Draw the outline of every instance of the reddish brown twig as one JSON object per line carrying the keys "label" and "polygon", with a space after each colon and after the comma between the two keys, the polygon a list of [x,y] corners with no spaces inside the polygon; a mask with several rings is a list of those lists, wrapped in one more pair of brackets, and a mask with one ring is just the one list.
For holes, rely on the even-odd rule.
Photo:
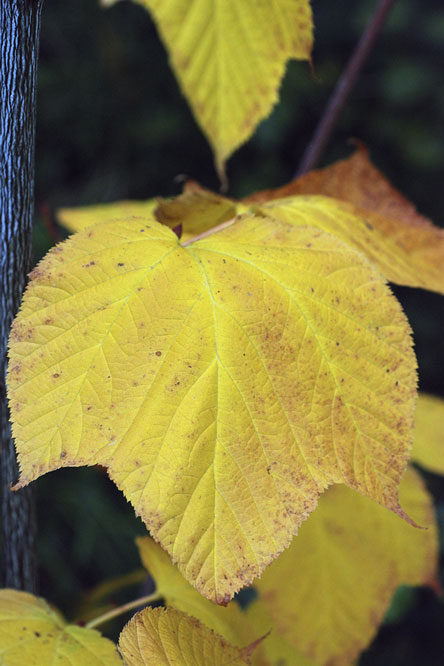
{"label": "reddish brown twig", "polygon": [[296,173],[295,178],[311,170],[317,166],[345,104],[378,35],[390,10],[394,4],[396,0],[380,0],[373,15],[360,39],[330,97],[323,115],[304,153]]}

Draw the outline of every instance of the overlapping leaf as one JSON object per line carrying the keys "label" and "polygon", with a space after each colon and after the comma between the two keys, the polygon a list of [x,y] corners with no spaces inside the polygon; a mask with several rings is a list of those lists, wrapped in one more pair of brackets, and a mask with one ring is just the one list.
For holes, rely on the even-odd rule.
{"label": "overlapping leaf", "polygon": [[275,631],[265,606],[260,603],[255,605],[255,611],[251,619],[243,612],[235,601],[231,601],[226,607],[218,606],[202,597],[183,577],[160,546],[147,536],[137,540],[141,557],[144,565],[155,580],[156,588],[162,596],[166,603],[196,618],[222,636],[232,645],[239,646],[254,643],[260,635],[267,636],[258,645],[252,657],[252,666],[278,666],[284,662],[287,666],[312,666],[312,663],[293,646],[286,644],[282,636]]}
{"label": "overlapping leaf", "polygon": [[151,218],[158,204],[157,199],[150,199],[145,201],[125,200],[109,203],[78,207],[58,209],[57,216],[60,223],[72,232],[77,232],[101,222],[125,219],[132,217],[144,217]]}
{"label": "overlapping leaf", "polygon": [[[314,171],[279,189],[259,192],[240,202],[235,202],[188,183],[183,194],[171,200],[159,200],[156,205],[157,219],[171,226],[182,225],[182,239],[187,240],[217,225],[237,213],[251,212],[262,213],[296,225],[313,224],[313,214],[319,228],[344,240],[366,255],[379,269],[387,279],[402,285],[424,288],[444,294],[444,231],[419,214],[411,203],[395,190],[379,171],[371,164],[364,149],[360,148],[351,158],[336,163],[324,169]],[[107,209],[103,206],[61,210],[60,220],[71,230],[80,230],[86,223],[104,221]],[[108,219],[125,218],[127,202],[118,202],[108,209]],[[140,209],[140,215],[150,214],[152,209]]]}
{"label": "overlapping leaf", "polygon": [[168,606],[172,605],[177,609],[198,619],[206,626],[222,636],[232,645],[241,646],[251,643],[260,636],[247,619],[237,603],[233,601],[226,606],[218,606],[205,598],[190,585],[174,565],[166,552],[148,536],[137,539],[140,554],[143,564],[155,581],[156,589],[164,599]]}
{"label": "overlapping leaf", "polygon": [[[436,524],[433,512],[433,504],[419,476],[413,469],[408,469],[401,486],[401,499],[405,508],[426,530],[417,530],[366,498],[357,496],[344,486],[334,486],[321,499],[318,507],[303,526],[287,551],[266,570],[257,585],[261,597],[249,607],[248,613],[252,622],[260,631],[271,624],[289,645],[299,649],[321,665],[337,666],[350,664],[372,639],[386,611],[396,587],[402,584],[420,585],[434,582],[436,578],[438,545]],[[264,614],[264,605],[269,615]]]}
{"label": "overlapping leaf", "polygon": [[[135,0],[151,12],[168,51],[172,66],[197,120],[212,146],[218,171],[223,175],[225,162],[232,152],[248,139],[260,121],[268,116],[278,97],[278,89],[289,58],[309,60],[311,55],[313,26],[309,0],[275,0],[271,2],[258,2],[254,0],[225,0],[219,3],[212,0]],[[102,0],[105,5],[115,4],[116,0]]]}
{"label": "overlapping leaf", "polygon": [[27,593],[8,589],[0,591],[0,663],[4,666],[45,666],[51,664],[64,666],[122,666],[122,662],[113,643],[94,630],[88,629],[75,625],[68,625],[59,614],[42,599]]}
{"label": "overlapping leaf", "polygon": [[426,469],[438,474],[444,475],[444,399],[422,393],[420,393],[418,399],[417,408],[415,416],[415,432],[414,445],[412,451],[412,459]]}
{"label": "overlapping leaf", "polygon": [[173,666],[218,666],[248,666],[251,662],[251,656],[254,646],[241,649],[234,647],[194,618],[174,609],[148,608],[135,615],[122,631],[119,642],[119,647],[127,666]]}
{"label": "overlapping leaf", "polygon": [[264,213],[292,223],[305,224],[304,217],[308,213],[312,200],[304,195],[324,195],[349,203],[341,205],[338,201],[325,201],[324,217],[318,220],[319,227],[334,234],[350,243],[370,258],[390,281],[403,285],[423,288],[444,293],[444,230],[435,226],[426,218],[418,213],[413,205],[397,191],[370,162],[366,150],[362,147],[348,159],[340,161],[324,169],[313,171],[282,188],[260,192],[248,198],[244,203],[257,204]]}
{"label": "overlapping leaf", "polygon": [[242,645],[270,632],[255,652],[252,663],[277,665],[283,662],[290,666],[310,666],[309,657],[300,654],[299,649],[303,650],[319,664],[350,664],[359,652],[368,645],[381,621],[396,588],[400,584],[418,585],[436,582],[438,541],[432,501],[416,471],[409,469],[401,484],[401,498],[406,509],[426,530],[415,529],[367,499],[358,497],[343,486],[335,486],[322,496],[318,507],[284,554],[267,570],[256,584],[260,596],[249,606],[246,614],[233,601],[225,608],[218,607],[201,597],[183,578],[160,547],[147,537],[137,540],[143,563],[156,581],[156,587],[167,603],[191,615],[222,635],[233,645]]}
{"label": "overlapping leaf", "polygon": [[312,511],[323,488],[334,482],[343,482],[400,513],[397,486],[406,462],[411,434],[416,377],[409,328],[399,306],[379,276],[359,253],[340,241],[315,228],[287,225],[266,218],[245,216],[225,230],[183,248],[173,232],[158,223],[134,220],[101,224],[84,230],[55,248],[35,270],[11,336],[9,395],[21,472],[19,488],[47,471],[66,466],[101,463],[187,578],[201,593],[219,602],[227,602],[237,590],[251,582],[273,558],[286,547],[301,521]]}

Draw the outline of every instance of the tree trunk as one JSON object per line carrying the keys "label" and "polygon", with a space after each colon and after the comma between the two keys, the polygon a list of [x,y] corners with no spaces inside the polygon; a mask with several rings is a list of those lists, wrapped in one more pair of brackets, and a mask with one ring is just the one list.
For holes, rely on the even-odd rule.
{"label": "tree trunk", "polygon": [[18,469],[9,426],[5,387],[6,347],[11,323],[18,309],[31,262],[34,179],[35,111],[37,61],[42,0],[0,0],[0,34],[1,42],[0,77],[1,89],[0,141],[1,153],[0,176],[0,213],[1,217],[0,240],[1,291],[0,296],[0,404],[2,523],[2,570],[4,586],[35,592],[34,519],[32,492],[29,487],[14,493],[8,489],[17,479]]}

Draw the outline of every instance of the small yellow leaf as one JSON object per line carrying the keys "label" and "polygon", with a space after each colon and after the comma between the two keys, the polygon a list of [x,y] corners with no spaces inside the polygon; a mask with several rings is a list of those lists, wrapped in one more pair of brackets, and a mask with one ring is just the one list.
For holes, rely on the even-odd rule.
{"label": "small yellow leaf", "polygon": [[237,211],[237,203],[203,188],[194,183],[187,183],[184,193],[173,199],[160,199],[155,212],[156,220],[172,228],[182,225],[181,242],[186,241],[234,217]]}
{"label": "small yellow leaf", "polygon": [[110,203],[68,208],[64,208],[58,209],[56,214],[59,222],[67,229],[72,232],[77,232],[101,222],[125,219],[133,217],[147,218],[152,219],[154,211],[158,204],[157,199],[150,199],[145,201],[125,200]]}
{"label": "small yellow leaf", "polygon": [[248,648],[241,649],[232,646],[221,637],[195,619],[178,610],[157,608],[147,608],[134,616],[121,632],[119,643],[119,647],[126,666],[228,666],[248,666],[251,662]]}
{"label": "small yellow leaf", "polygon": [[[218,171],[223,176],[225,162],[234,151],[249,138],[260,121],[269,115],[278,98],[278,91],[287,61],[292,58],[309,60],[311,55],[313,26],[309,0],[278,0],[263,2],[255,0],[226,0],[216,3],[212,0],[135,0],[151,12],[169,52],[170,60],[182,89],[202,129],[212,146]],[[113,0],[107,0],[106,5],[113,4]]]}
{"label": "small yellow leaf", "polygon": [[61,666],[122,666],[122,662],[113,643],[94,630],[67,624],[60,615],[43,600],[28,593],[5,589],[0,591],[0,663],[4,666],[44,666],[54,664]]}
{"label": "small yellow leaf", "polygon": [[444,475],[444,399],[426,394],[420,393],[418,399],[415,417],[415,430],[414,443],[411,455],[412,459],[426,469],[435,473]]}
{"label": "small yellow leaf", "polygon": [[[8,384],[13,426],[21,469],[20,488],[47,471],[63,467],[98,463],[107,467],[109,474],[186,577],[204,596],[226,604],[237,590],[249,584],[288,544],[300,524],[315,507],[319,494],[328,484],[343,482],[399,513],[398,485],[407,460],[413,426],[416,373],[409,326],[396,300],[371,265],[351,247],[318,229],[288,225],[263,217],[243,216],[225,230],[182,248],[172,230],[155,222],[133,220],[100,224],[84,230],[53,249],[34,271],[11,335]],[[310,208],[306,220],[317,221]]]}
{"label": "small yellow leaf", "polygon": [[144,565],[156,582],[156,589],[165,600],[167,604],[200,620],[203,624],[222,636],[232,645],[241,646],[252,642],[260,635],[249,622],[237,603],[233,600],[226,606],[218,606],[202,596],[184,578],[165,551],[149,537],[143,537],[136,539],[142,561]]}
{"label": "small yellow leaf", "polygon": [[332,233],[352,244],[369,257],[389,280],[395,283],[444,293],[444,230],[435,226],[426,218],[418,213],[413,205],[399,193],[369,161],[367,151],[361,147],[351,157],[320,170],[313,171],[278,189],[259,192],[247,198],[244,203],[257,204],[264,213],[295,224],[304,224],[304,208],[317,200],[303,195],[325,195],[344,202],[326,201],[324,205],[324,218],[318,220],[320,228]]}
{"label": "small yellow leaf", "polygon": [[376,632],[396,588],[401,584],[420,585],[435,582],[437,569],[438,539],[432,499],[428,494],[420,477],[413,469],[408,469],[401,485],[401,499],[405,508],[426,530],[418,530],[366,498],[357,496],[344,486],[334,486],[321,497],[318,507],[301,529],[286,552],[266,570],[257,585],[261,597],[249,607],[247,613],[254,625],[258,614],[258,629],[264,629],[264,605],[275,629],[286,641],[321,665],[349,665],[369,643]]}
{"label": "small yellow leaf", "polygon": [[239,646],[254,642],[258,636],[266,636],[256,649],[252,658],[253,666],[279,666],[284,658],[286,666],[311,666],[311,662],[296,651],[293,646],[289,646],[277,632],[273,630],[273,623],[264,605],[259,605],[263,612],[263,618],[259,614],[259,609],[256,605],[253,623],[233,600],[225,607],[216,605],[203,597],[185,580],[163,549],[149,537],[142,537],[137,539],[140,555],[144,565],[155,580],[157,589],[165,600],[170,605],[196,618],[222,636],[232,645]]}

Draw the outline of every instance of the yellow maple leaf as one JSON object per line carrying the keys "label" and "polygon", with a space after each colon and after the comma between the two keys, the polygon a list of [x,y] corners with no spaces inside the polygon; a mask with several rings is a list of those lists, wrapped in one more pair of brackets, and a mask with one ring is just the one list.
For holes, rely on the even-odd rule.
{"label": "yellow maple leaf", "polygon": [[187,578],[204,595],[223,604],[261,573],[264,567],[288,545],[299,524],[314,509],[320,492],[330,483],[343,482],[399,513],[398,484],[408,458],[416,390],[415,362],[408,324],[397,301],[365,258],[343,242],[315,228],[286,225],[264,217],[243,216],[221,232],[182,248],[173,231],[155,222],[126,221],[100,224],[86,229],[52,250],[34,271],[11,335],[8,385],[13,427],[21,470],[19,488],[48,471],[65,466],[101,463]]}
{"label": "yellow maple leaf", "polygon": [[423,393],[420,393],[418,399],[417,407],[415,417],[415,430],[414,445],[411,453],[412,459],[426,469],[435,473],[444,475],[444,399]]}
{"label": "yellow maple leaf", "polygon": [[[288,59],[310,60],[313,37],[313,25],[309,0],[275,0],[271,2],[258,2],[254,0],[226,0],[222,2],[211,0],[135,0],[152,13],[160,34],[168,50],[171,63],[183,91],[214,152],[217,170],[223,179],[226,159],[249,138],[260,121],[269,115],[278,98],[278,91]],[[114,4],[117,0],[103,0],[104,5]]]}
{"label": "yellow maple leaf", "polygon": [[28,593],[3,588],[0,592],[0,663],[4,666],[43,666],[56,663],[61,666],[123,666],[115,645],[96,631],[75,625],[68,625],[57,611],[51,608],[45,600]]}
{"label": "yellow maple leaf", "polygon": [[416,470],[408,469],[401,485],[401,499],[405,508],[426,530],[418,530],[364,497],[357,496],[344,486],[334,486],[323,495],[316,510],[302,527],[289,548],[266,570],[257,584],[260,596],[246,611],[252,622],[260,632],[271,626],[290,645],[300,650],[318,664],[340,666],[350,664],[371,641],[381,622],[396,588],[401,584],[420,585],[429,583],[433,585],[437,575],[438,538],[432,500]]}
{"label": "yellow maple leaf", "polygon": [[305,210],[315,200],[308,195],[324,195],[335,199],[325,201],[325,216],[318,219],[319,227],[334,234],[350,243],[365,254],[378,267],[388,280],[401,285],[424,288],[444,294],[444,230],[435,226],[426,218],[418,213],[413,205],[394,188],[388,181],[370,162],[367,151],[361,146],[350,158],[339,161],[323,169],[313,171],[280,188],[256,193],[244,200],[244,204],[250,204],[255,211],[254,204],[266,214],[291,223],[304,224]]}
{"label": "yellow maple leaf", "polygon": [[134,616],[121,632],[119,643],[119,648],[127,666],[210,666],[248,666],[251,662],[251,656],[255,645],[242,649],[232,646],[224,639],[195,619],[175,609],[147,608]]}

